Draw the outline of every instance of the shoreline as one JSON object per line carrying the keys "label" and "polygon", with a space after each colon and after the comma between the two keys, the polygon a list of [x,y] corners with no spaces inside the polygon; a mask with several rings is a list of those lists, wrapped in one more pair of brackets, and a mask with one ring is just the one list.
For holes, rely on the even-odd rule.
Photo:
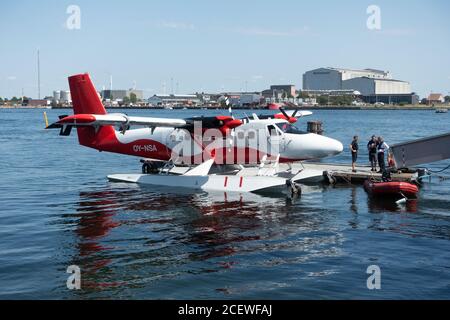
{"label": "shoreline", "polygon": [[[360,110],[358,111],[377,110],[383,111],[390,110],[420,111],[435,111],[439,109],[448,109],[450,106],[446,105],[435,107],[416,105],[408,105],[404,106],[319,106],[301,107],[298,109],[309,110]],[[173,109],[166,109],[163,107],[127,107],[106,107],[107,110],[117,110],[121,109],[138,110],[209,110],[228,110],[228,108],[218,107],[173,107]],[[73,106],[67,107],[51,107],[51,108],[44,106],[0,106],[0,109],[41,109],[52,110],[50,109],[59,110],[71,110]],[[266,108],[234,107],[233,110],[269,110]],[[294,108],[285,107],[286,110],[293,110]]]}

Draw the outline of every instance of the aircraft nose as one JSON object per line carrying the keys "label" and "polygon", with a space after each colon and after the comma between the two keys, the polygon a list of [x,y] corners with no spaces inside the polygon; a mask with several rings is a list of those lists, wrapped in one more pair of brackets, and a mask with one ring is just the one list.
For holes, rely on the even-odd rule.
{"label": "aircraft nose", "polygon": [[337,140],[325,136],[314,134],[303,135],[295,136],[297,140],[293,139],[291,143],[288,143],[286,151],[289,157],[297,159],[319,159],[328,157],[336,155],[342,152],[344,148],[341,142]]}
{"label": "aircraft nose", "polygon": [[330,153],[331,155],[335,155],[339,154],[343,152],[343,144],[339,141],[334,139],[330,139],[331,141],[329,142],[330,148]]}
{"label": "aircraft nose", "polygon": [[339,154],[343,151],[343,145],[340,141],[330,138],[326,137],[322,137],[323,151],[323,156],[327,157],[329,156],[333,156]]}

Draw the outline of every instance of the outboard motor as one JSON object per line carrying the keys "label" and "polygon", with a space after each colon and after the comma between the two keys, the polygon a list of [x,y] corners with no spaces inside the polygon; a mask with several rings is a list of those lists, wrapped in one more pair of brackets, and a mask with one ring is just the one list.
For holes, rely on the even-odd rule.
{"label": "outboard motor", "polygon": [[382,181],[385,182],[390,182],[392,180],[390,171],[386,170],[385,169],[382,173]]}

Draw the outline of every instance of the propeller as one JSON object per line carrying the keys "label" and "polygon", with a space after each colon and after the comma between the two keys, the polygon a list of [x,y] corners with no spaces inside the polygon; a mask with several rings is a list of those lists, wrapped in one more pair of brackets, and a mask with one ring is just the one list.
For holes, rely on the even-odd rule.
{"label": "propeller", "polygon": [[289,116],[286,112],[283,107],[279,107],[279,109],[283,115],[286,119],[287,120],[289,120],[290,117]]}
{"label": "propeller", "polygon": [[295,118],[299,110],[299,108],[296,108],[292,115],[290,116],[287,114],[283,107],[280,107],[279,109],[284,116],[288,119],[292,117],[294,117]]}
{"label": "propeller", "polygon": [[130,127],[129,123],[130,123],[129,117],[127,115],[123,114],[124,119],[125,117],[126,122],[122,124],[121,124],[120,128],[120,132],[124,135],[126,132]]}
{"label": "propeller", "polygon": [[286,120],[291,123],[295,123],[297,120],[297,118],[295,117],[299,109],[296,109],[292,115],[290,117],[284,109],[285,108],[281,107],[279,109],[281,112],[285,120]]}

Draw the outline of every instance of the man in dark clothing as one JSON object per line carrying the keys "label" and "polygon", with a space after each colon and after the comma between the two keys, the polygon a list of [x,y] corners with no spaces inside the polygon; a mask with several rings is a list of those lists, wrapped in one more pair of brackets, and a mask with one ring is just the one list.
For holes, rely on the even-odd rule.
{"label": "man in dark clothing", "polygon": [[378,172],[382,173],[386,170],[384,153],[385,154],[388,151],[389,147],[384,141],[383,137],[379,137],[378,140],[377,153],[378,157],[378,161],[380,169],[380,171]]}
{"label": "man in dark clothing", "polygon": [[371,139],[368,143],[367,145],[369,156],[369,160],[371,164],[372,169],[371,170],[372,172],[376,172],[377,164],[377,149],[378,143],[375,135],[373,135]]}
{"label": "man in dark clothing", "polygon": [[358,153],[359,146],[358,145],[358,136],[354,136],[353,139],[352,144],[351,142],[350,148],[352,156],[352,171],[355,172],[356,172],[356,164]]}

